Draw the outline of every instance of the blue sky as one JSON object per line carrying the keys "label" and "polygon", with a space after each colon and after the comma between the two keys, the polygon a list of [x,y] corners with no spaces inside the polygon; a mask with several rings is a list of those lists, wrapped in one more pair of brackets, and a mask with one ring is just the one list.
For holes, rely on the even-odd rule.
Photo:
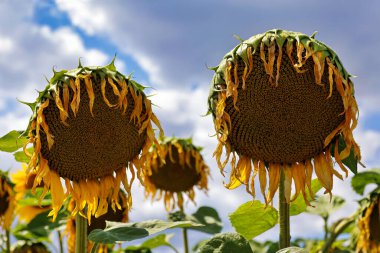
{"label": "blue sky", "polygon": [[[213,178],[208,196],[198,191],[197,196],[198,205],[211,205],[219,210],[227,231],[232,231],[226,215],[251,198],[242,189],[228,191],[222,187],[223,180],[211,155],[217,143],[211,136],[213,132],[211,117],[201,117],[207,110],[206,102],[212,73],[206,66],[215,66],[229,50],[238,43],[233,34],[246,38],[276,27],[311,34],[315,31],[319,32],[316,38],[331,46],[338,54],[349,72],[357,76],[354,80],[360,113],[359,125],[354,135],[362,149],[364,163],[370,168],[380,164],[380,111],[378,78],[380,62],[378,50],[380,15],[380,2],[375,0],[361,1],[309,1],[295,0],[291,1],[211,0],[177,1],[173,0],[149,1],[52,0],[48,1],[14,0],[1,0],[0,5],[0,136],[13,129],[22,129],[26,127],[29,114],[29,110],[17,102],[16,98],[28,101],[35,99],[37,90],[43,89],[46,84],[45,77],[51,77],[53,65],[57,69],[68,69],[76,67],[80,57],[85,65],[105,65],[117,54],[117,67],[126,74],[132,73],[135,80],[154,89],[149,89],[147,93],[155,93],[152,99],[158,106],[155,110],[164,127],[166,135],[185,137],[193,136],[195,144],[205,147],[203,154],[212,169]],[[134,221],[151,218],[166,218],[162,203],[144,202],[142,187],[135,184],[134,205],[130,218]],[[315,236],[321,230],[322,222],[307,215],[301,215],[292,219],[292,235]],[[333,192],[350,200],[346,207],[334,216],[339,217],[350,214],[356,207],[354,200],[359,198],[350,189],[348,180],[342,182],[336,181]],[[3,169],[21,167],[5,154],[0,154]],[[277,239],[276,229],[262,235],[259,239]],[[188,207],[189,212],[195,211],[196,207],[189,202]],[[305,222],[311,227],[306,232],[302,228]],[[194,243],[201,235],[194,233]],[[180,244],[180,235],[173,239]]]}

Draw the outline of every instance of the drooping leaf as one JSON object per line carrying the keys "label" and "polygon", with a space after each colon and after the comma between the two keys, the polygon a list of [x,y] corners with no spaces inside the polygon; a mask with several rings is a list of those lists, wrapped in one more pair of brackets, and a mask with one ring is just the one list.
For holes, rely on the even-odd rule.
{"label": "drooping leaf", "polygon": [[222,221],[217,212],[214,208],[209,207],[205,206],[202,206],[194,213],[189,217],[191,217],[191,221],[205,225],[201,227],[191,227],[190,229],[196,230],[207,233],[212,234],[220,233],[223,227]]}
{"label": "drooping leaf", "polygon": [[336,195],[332,196],[332,198],[330,202],[330,197],[326,195],[322,195],[324,196],[317,196],[315,200],[311,203],[314,206],[310,206],[306,208],[307,212],[313,214],[318,215],[324,218],[328,218],[330,214],[336,211],[342,207],[344,205],[345,201],[344,199]]}
{"label": "drooping leaf", "polygon": [[351,183],[352,188],[359,194],[363,196],[365,188],[368,184],[375,184],[380,185],[380,169],[372,169],[374,170],[365,171],[357,174],[352,178]]}
{"label": "drooping leaf", "polygon": [[253,253],[251,249],[248,241],[242,236],[236,233],[223,233],[221,234],[217,234],[205,243],[198,249],[197,253],[230,253],[234,252],[239,253]]}
{"label": "drooping leaf", "polygon": [[[18,162],[25,163],[29,163],[30,159],[29,157],[25,155],[24,151],[18,151],[13,154],[16,161]],[[31,155],[33,151],[33,148],[29,148],[28,150]]]}
{"label": "drooping leaf", "polygon": [[162,246],[167,246],[173,248],[169,241],[175,235],[173,234],[160,234],[156,236],[147,240],[140,245],[136,246],[129,246],[124,249],[129,250],[136,250],[151,249],[149,250]]}
{"label": "drooping leaf", "polygon": [[9,152],[14,152],[23,147],[24,143],[26,143],[28,138],[20,136],[22,133],[22,131],[17,131],[13,130],[0,138],[0,151]]}
{"label": "drooping leaf", "polygon": [[92,231],[89,235],[89,240],[100,243],[112,243],[130,241],[146,237],[162,231],[167,229],[176,228],[187,228],[197,226],[203,226],[200,224],[188,221],[168,222],[160,220],[149,220],[147,221],[132,223],[107,222],[107,226],[105,230],[96,229]]}
{"label": "drooping leaf", "polygon": [[[289,211],[290,215],[290,216],[294,216],[306,211],[307,206],[302,194],[300,194],[294,201],[290,203]],[[315,179],[311,181],[311,185],[312,191],[315,195],[322,187],[318,179]],[[310,202],[312,199],[307,190],[307,197]]]}
{"label": "drooping leaf", "polygon": [[255,201],[250,201],[242,205],[236,210],[232,213],[229,216],[231,222],[236,231],[248,239],[251,239],[259,235],[275,226],[278,222],[278,211],[274,208],[270,206],[265,207],[259,200],[253,200]]}
{"label": "drooping leaf", "polygon": [[287,247],[289,248],[282,249],[276,252],[279,253],[308,253],[308,251],[304,249],[297,247]]}

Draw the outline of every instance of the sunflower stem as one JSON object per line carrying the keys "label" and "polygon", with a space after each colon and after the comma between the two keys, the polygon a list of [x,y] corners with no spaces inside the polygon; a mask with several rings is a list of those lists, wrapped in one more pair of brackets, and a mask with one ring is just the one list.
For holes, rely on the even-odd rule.
{"label": "sunflower stem", "polygon": [[87,251],[87,219],[83,217],[78,213],[77,212],[76,219],[76,251],[74,252],[79,253],[86,253]]}
{"label": "sunflower stem", "polygon": [[6,252],[9,253],[11,252],[10,247],[10,231],[8,230],[6,230],[6,241],[7,239],[6,244]]}
{"label": "sunflower stem", "polygon": [[281,168],[280,178],[279,189],[279,222],[280,228],[279,243],[280,249],[286,248],[290,246],[290,224],[289,205],[286,200],[285,193],[285,177],[284,170],[285,169]]}
{"label": "sunflower stem", "polygon": [[62,235],[60,231],[58,229],[57,233],[59,242],[59,249],[60,251],[58,252],[63,253],[64,253],[63,246]]}
{"label": "sunflower stem", "polygon": [[184,228],[182,229],[183,235],[184,251],[185,253],[189,253],[188,241],[187,230],[188,229]]}

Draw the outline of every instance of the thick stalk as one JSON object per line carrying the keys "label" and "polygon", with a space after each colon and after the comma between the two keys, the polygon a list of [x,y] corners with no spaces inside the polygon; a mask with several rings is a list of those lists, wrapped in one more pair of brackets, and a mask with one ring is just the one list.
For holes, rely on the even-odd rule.
{"label": "thick stalk", "polygon": [[57,233],[59,242],[59,249],[60,251],[58,252],[63,253],[64,253],[63,246],[62,236],[60,231],[58,229]]}
{"label": "thick stalk", "polygon": [[280,230],[279,243],[280,249],[287,248],[285,247],[290,247],[290,228],[289,209],[289,205],[286,201],[285,194],[285,177],[284,170],[285,169],[281,168],[280,180],[279,191],[279,220]]}
{"label": "thick stalk", "polygon": [[189,253],[188,241],[187,230],[188,229],[184,228],[182,229],[183,235],[184,251],[185,253]]}
{"label": "thick stalk", "polygon": [[8,253],[12,252],[10,250],[10,231],[8,230],[6,230],[6,241],[7,239],[6,246],[6,252]]}
{"label": "thick stalk", "polygon": [[76,250],[74,251],[77,253],[86,253],[87,251],[87,219],[83,217],[78,213],[76,216],[76,224],[75,222],[76,228],[76,242],[75,246]]}

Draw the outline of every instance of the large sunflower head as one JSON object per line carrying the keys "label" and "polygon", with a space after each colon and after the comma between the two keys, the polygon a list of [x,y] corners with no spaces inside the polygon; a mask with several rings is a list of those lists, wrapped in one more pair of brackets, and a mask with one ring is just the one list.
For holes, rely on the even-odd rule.
{"label": "large sunflower head", "polygon": [[[127,222],[129,218],[129,206],[127,197],[126,193],[121,189],[118,194],[118,204],[113,203],[109,203],[111,206],[106,213],[99,216],[92,216],[91,222],[87,227],[87,234],[90,234],[91,231],[95,229],[102,229],[106,228],[106,221],[123,222]],[[68,242],[68,253],[75,253],[76,234],[75,217],[71,215],[67,220],[66,231],[67,236],[68,234],[67,244]],[[75,206],[74,200],[72,198],[68,206],[68,210],[70,213],[74,210]],[[107,245],[100,245],[99,252],[107,252]],[[88,252],[90,252],[92,248],[93,244],[88,240]]]}
{"label": "large sunflower head", "polygon": [[183,195],[187,195],[191,201],[194,201],[195,194],[194,189],[195,186],[202,190],[207,191],[207,185],[209,172],[209,168],[205,163],[201,154],[200,155],[201,148],[194,146],[191,139],[181,139],[172,137],[160,140],[162,151],[161,159],[159,155],[160,150],[154,145],[152,146],[150,159],[145,162],[144,179],[146,197],[151,196],[153,200],[158,192],[158,200],[163,198],[166,209],[169,211],[177,206],[183,210]]}
{"label": "large sunflower head", "polygon": [[13,191],[13,185],[10,180],[7,174],[1,171],[0,172],[0,228],[4,230],[9,230],[13,220],[13,216],[15,207],[15,195]]}
{"label": "large sunflower head", "polygon": [[[22,169],[16,172],[11,175],[13,183],[15,184],[14,189],[16,202],[20,201],[32,190],[36,174],[34,171],[30,172],[28,176],[26,175],[27,165],[22,163]],[[29,222],[35,217],[39,214],[51,209],[51,205],[49,204],[40,203],[39,205],[22,205],[18,204],[15,211],[21,220],[25,222]],[[41,181],[40,185],[36,186],[41,189],[43,189],[43,182]]]}
{"label": "large sunflower head", "polygon": [[[129,206],[131,203],[130,189],[135,176],[135,169],[140,170],[142,161],[147,157],[150,146],[154,143],[158,145],[152,126],[152,122],[162,131],[160,124],[152,110],[151,102],[143,92],[144,87],[116,70],[113,62],[106,67],[84,67],[80,64],[78,68],[69,71],[64,70],[54,73],[47,86],[39,95],[35,103],[29,104],[33,111],[27,131],[29,142],[33,144],[34,149],[33,153],[29,155],[25,145],[24,151],[30,158],[28,173],[35,172],[36,176],[34,181],[33,188],[43,182],[45,193],[50,189],[52,198],[52,210],[51,215],[55,218],[66,196],[71,193],[75,203],[74,214],[82,211],[87,205],[87,215],[90,221],[91,215],[100,216],[108,211],[108,201],[118,204],[119,186],[122,182],[128,195]],[[131,172],[132,176],[129,181],[126,174],[127,166]],[[60,178],[64,179],[66,188],[62,187]]]}
{"label": "large sunflower head", "polygon": [[360,231],[358,240],[357,245],[357,252],[361,253],[380,252],[380,190],[375,193],[371,194],[370,198],[368,202],[364,207],[358,222],[358,226]]}
{"label": "large sunflower head", "polygon": [[[244,183],[248,192],[255,196],[254,177],[259,174],[260,188],[265,197],[267,186],[267,175],[269,175],[269,192],[265,200],[270,203],[279,185],[280,169],[284,168],[286,198],[289,203],[292,180],[294,180],[297,196],[301,191],[305,198],[306,188],[310,188],[313,168],[322,185],[330,195],[333,185],[333,175],[343,178],[333,167],[332,155],[347,177],[348,172],[344,165],[344,159],[353,156],[356,162],[360,160],[360,150],[353,137],[352,132],[357,124],[358,109],[354,96],[354,88],[349,75],[334,51],[320,41],[301,33],[282,30],[271,30],[265,33],[257,35],[243,41],[224,57],[220,64],[214,69],[215,73],[211,85],[211,89],[208,101],[209,111],[213,116],[218,142],[214,155],[221,170],[225,167],[232,154],[230,182],[226,186],[232,189]],[[221,162],[224,147],[227,159]]]}

